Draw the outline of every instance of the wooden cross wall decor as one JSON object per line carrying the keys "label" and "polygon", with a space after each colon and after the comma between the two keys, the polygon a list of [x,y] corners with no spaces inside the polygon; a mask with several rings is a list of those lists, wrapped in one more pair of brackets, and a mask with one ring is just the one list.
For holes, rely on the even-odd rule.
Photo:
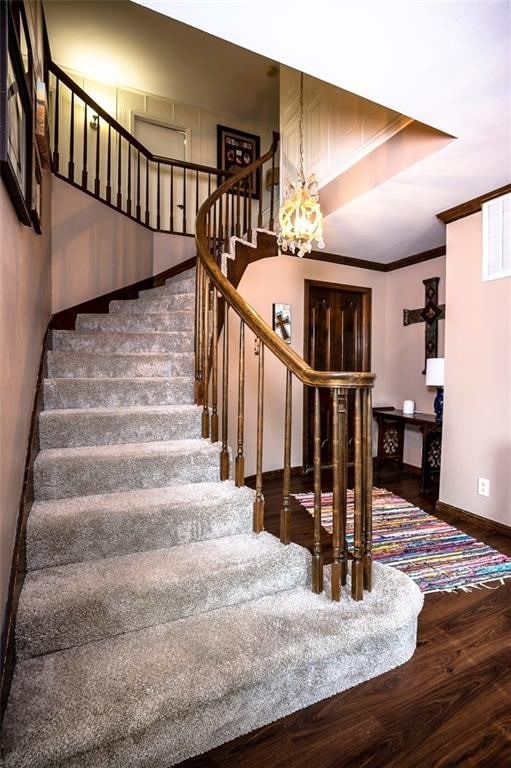
{"label": "wooden cross wall decor", "polygon": [[416,323],[425,322],[425,360],[424,369],[421,373],[426,374],[426,362],[428,358],[437,358],[438,338],[438,319],[445,319],[445,305],[438,305],[438,291],[439,277],[435,277],[423,280],[425,287],[425,300],[423,308],[410,310],[406,309],[403,310],[403,323],[405,326]]}

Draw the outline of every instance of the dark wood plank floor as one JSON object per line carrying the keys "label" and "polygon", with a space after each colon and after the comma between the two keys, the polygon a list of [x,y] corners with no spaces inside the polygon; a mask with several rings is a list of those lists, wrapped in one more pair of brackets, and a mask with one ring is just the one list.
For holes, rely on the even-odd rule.
{"label": "dark wood plank floor", "polygon": [[[467,593],[427,595],[419,621],[418,647],[412,660],[395,670],[228,743],[204,755],[182,763],[183,768],[363,768],[503,768],[511,766],[511,581],[493,590],[480,589]],[[379,484],[434,514],[434,498],[420,495],[418,477],[405,473],[383,476]],[[266,529],[277,534],[281,497],[281,480],[265,481]],[[312,518],[296,504],[293,511],[294,541],[309,547],[312,540]],[[484,533],[474,525],[457,524],[459,528],[511,555],[511,540],[504,536]],[[292,478],[292,491],[311,491],[313,477],[299,475]]]}

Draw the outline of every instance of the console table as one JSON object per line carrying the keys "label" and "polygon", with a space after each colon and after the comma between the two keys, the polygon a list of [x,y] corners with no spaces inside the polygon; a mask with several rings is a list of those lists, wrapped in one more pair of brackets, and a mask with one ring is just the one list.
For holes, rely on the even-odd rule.
{"label": "console table", "polygon": [[372,412],[378,426],[378,436],[376,466],[376,476],[379,481],[383,463],[396,463],[401,469],[403,465],[404,433],[406,424],[414,425],[419,428],[422,433],[422,450],[421,489],[422,493],[430,488],[438,485],[440,477],[442,424],[437,422],[434,415],[421,413],[415,413],[411,415],[405,415],[402,410],[391,408],[381,408],[375,407]]}

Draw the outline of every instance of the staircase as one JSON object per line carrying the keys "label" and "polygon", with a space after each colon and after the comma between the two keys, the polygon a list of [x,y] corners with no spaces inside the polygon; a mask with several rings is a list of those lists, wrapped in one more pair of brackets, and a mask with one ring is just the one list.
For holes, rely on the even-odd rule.
{"label": "staircase", "polygon": [[161,288],[141,292],[138,300],[111,303],[109,315],[78,315],[75,331],[54,331],[40,423],[40,450],[34,466],[35,501],[27,525],[27,575],[20,600],[16,624],[17,664],[4,723],[5,768],[165,768],[401,664],[414,653],[417,617],[423,600],[414,584],[397,571],[375,564],[373,590],[360,604],[347,597],[336,603],[310,592],[310,553],[294,544],[285,546],[268,533],[252,534],[253,491],[219,479],[219,444],[201,438],[201,410],[193,404],[193,361],[194,273],[185,273]]}

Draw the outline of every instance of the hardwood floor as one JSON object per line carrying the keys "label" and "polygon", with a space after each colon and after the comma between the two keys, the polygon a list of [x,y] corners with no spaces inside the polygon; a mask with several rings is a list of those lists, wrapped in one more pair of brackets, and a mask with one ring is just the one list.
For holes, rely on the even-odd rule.
{"label": "hardwood floor", "polygon": [[[359,768],[504,768],[511,765],[511,580],[493,590],[481,589],[466,593],[426,595],[424,607],[419,619],[418,647],[413,658],[402,667],[228,743],[204,755],[182,763],[183,768]],[[420,495],[418,478],[407,473],[383,475],[379,484],[434,514],[434,498]],[[281,500],[281,480],[267,480],[264,487],[266,506],[266,529],[277,535]],[[312,540],[312,518],[298,505],[293,505],[293,541],[309,547]],[[458,523],[458,527],[501,551],[511,554],[511,539],[501,535],[483,533],[479,527]],[[311,491],[312,475],[292,477],[292,492]]]}

